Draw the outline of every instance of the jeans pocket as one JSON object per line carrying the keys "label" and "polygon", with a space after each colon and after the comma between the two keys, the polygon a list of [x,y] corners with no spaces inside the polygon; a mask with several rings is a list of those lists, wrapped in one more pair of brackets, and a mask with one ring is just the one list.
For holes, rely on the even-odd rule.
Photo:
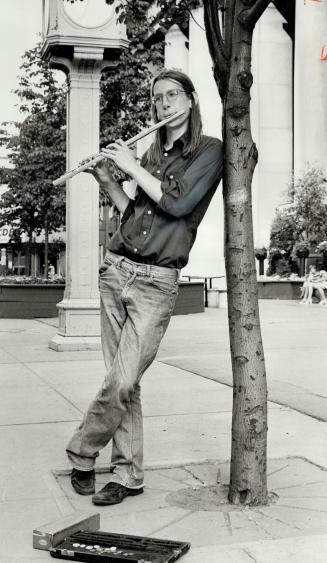
{"label": "jeans pocket", "polygon": [[114,262],[110,261],[107,258],[106,261],[105,261],[100,265],[99,270],[99,276],[101,276],[106,273],[107,273],[110,268],[114,265]]}
{"label": "jeans pocket", "polygon": [[177,293],[178,291],[178,284],[175,280],[163,277],[155,276],[151,276],[150,279],[151,284],[162,291],[164,293],[168,295],[172,295]]}

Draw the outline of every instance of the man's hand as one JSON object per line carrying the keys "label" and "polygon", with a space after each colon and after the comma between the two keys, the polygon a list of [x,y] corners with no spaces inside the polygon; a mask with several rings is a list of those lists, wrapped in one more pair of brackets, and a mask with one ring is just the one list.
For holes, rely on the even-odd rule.
{"label": "man's hand", "polygon": [[[104,159],[93,165],[83,171],[87,173],[92,174],[100,186],[104,187],[108,186],[114,182],[115,182],[113,175],[112,168],[110,165],[111,164]],[[93,157],[99,155],[95,155],[81,162],[81,164],[86,164],[89,160],[91,161]]]}
{"label": "man's hand", "polygon": [[[125,193],[121,185],[115,178],[115,164],[106,156],[94,165],[91,165],[83,171],[93,175],[99,185],[100,191],[100,200],[105,199],[117,207],[121,214],[124,212],[129,202],[129,198]],[[99,155],[95,155],[84,160],[81,164],[86,164]]]}
{"label": "man's hand", "polygon": [[123,140],[119,139],[114,142],[108,145],[108,147],[101,150],[101,155],[113,161],[118,167],[122,171],[131,176],[133,176],[133,173],[138,166],[136,162],[135,158],[132,152]]}

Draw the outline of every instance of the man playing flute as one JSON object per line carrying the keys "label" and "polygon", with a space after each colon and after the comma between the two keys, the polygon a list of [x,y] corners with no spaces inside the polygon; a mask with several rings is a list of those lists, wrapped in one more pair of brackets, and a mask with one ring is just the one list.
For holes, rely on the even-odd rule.
{"label": "man playing flute", "polygon": [[[169,323],[177,297],[179,272],[186,264],[200,224],[221,178],[223,163],[222,141],[203,135],[200,111],[197,96],[192,82],[187,75],[176,70],[165,69],[154,78],[151,89],[153,118],[156,123],[184,109],[183,114],[156,131],[155,139],[138,164],[132,152],[122,140],[117,140],[101,153],[137,183],[136,199],[130,199],[114,179],[107,161],[103,160],[89,170],[122,214],[121,225],[109,242],[104,261],[100,268],[101,326],[102,344],[106,373],[102,386],[68,444],[67,453],[72,465],[71,483],[76,492],[83,495],[93,495],[92,502],[97,505],[109,505],[119,503],[126,497],[143,493],[144,474],[143,467],[143,426],[140,393],[140,382],[143,374],[154,360],[160,343]],[[101,490],[95,494],[95,459],[111,439],[112,445],[110,482]]]}

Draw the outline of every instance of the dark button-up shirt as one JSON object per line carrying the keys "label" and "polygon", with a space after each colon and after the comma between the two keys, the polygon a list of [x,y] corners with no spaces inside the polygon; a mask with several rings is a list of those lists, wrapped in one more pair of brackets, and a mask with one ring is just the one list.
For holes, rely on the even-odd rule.
{"label": "dark button-up shirt", "polygon": [[195,240],[197,229],[206,211],[221,178],[223,162],[222,142],[215,138],[203,135],[199,146],[192,157],[183,157],[183,138],[178,139],[170,150],[165,152],[159,165],[151,165],[147,159],[147,153],[142,157],[141,165],[153,175],[161,181],[162,196],[158,203],[154,202],[139,186],[137,189],[135,200],[130,201],[122,217],[121,225],[109,242],[108,249],[137,262],[154,265],[180,269],[187,264],[190,250]]}

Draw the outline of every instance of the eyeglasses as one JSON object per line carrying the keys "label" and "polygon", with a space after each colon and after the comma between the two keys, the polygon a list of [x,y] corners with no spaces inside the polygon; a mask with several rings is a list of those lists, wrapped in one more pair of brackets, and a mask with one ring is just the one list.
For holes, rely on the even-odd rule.
{"label": "eyeglasses", "polygon": [[183,90],[179,89],[173,89],[161,94],[157,94],[152,97],[152,102],[156,105],[162,105],[163,103],[164,98],[165,96],[168,102],[172,102],[176,101],[180,94],[181,93],[187,93]]}

